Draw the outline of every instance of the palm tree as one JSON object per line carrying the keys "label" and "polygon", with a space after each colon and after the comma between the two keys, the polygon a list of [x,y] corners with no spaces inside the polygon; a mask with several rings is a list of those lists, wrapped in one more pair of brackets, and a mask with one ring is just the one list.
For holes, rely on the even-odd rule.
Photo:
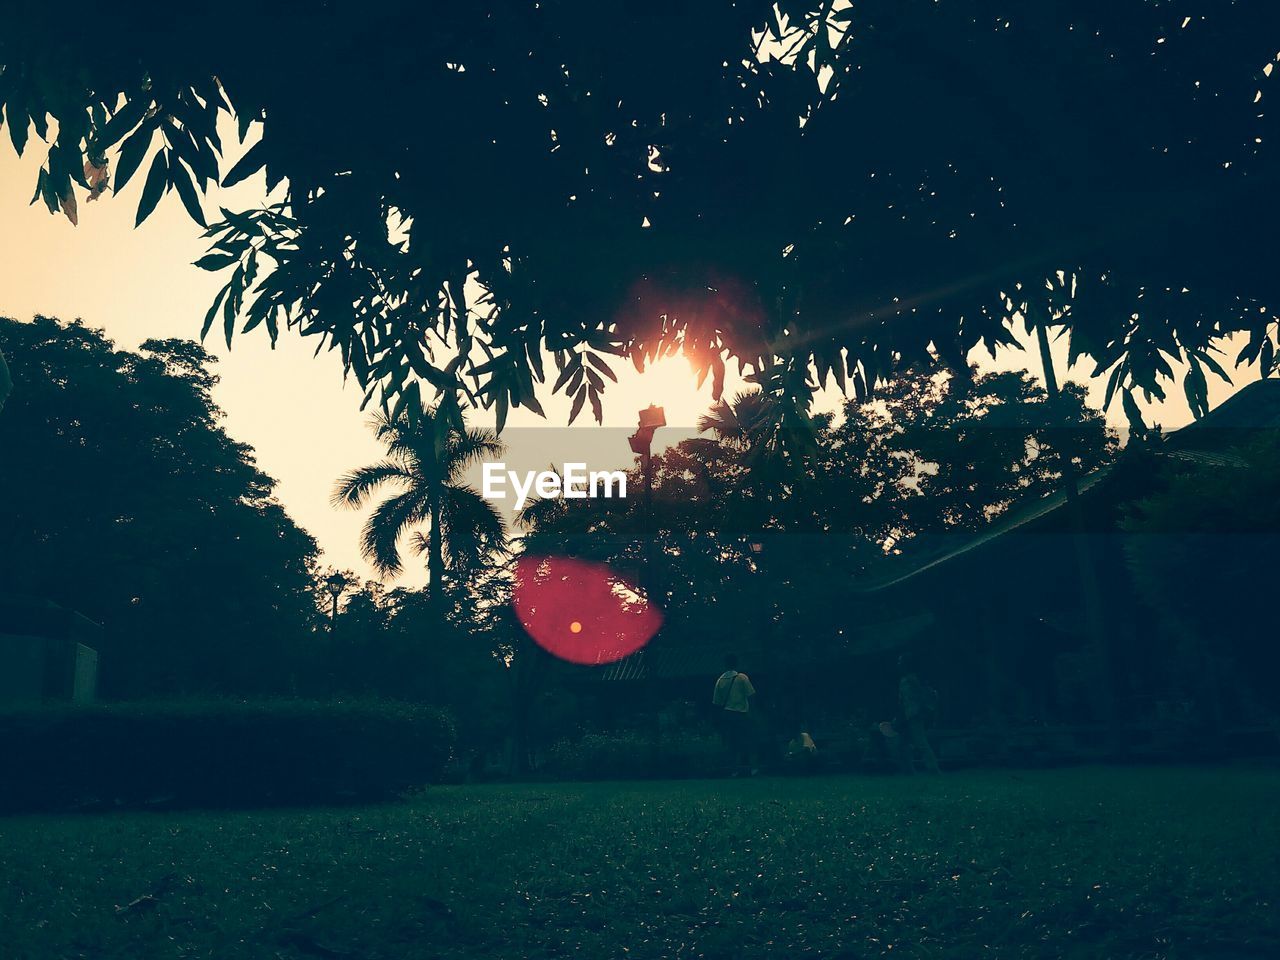
{"label": "palm tree", "polygon": [[682,441],[681,450],[710,465],[736,466],[744,493],[762,503],[769,501],[787,501],[790,508],[798,509],[798,495],[812,473],[814,456],[817,452],[816,433],[820,420],[794,405],[756,388],[739,393],[730,400],[720,400],[697,421],[698,432],[711,435]]}
{"label": "palm tree", "polygon": [[334,505],[358,510],[377,491],[386,487],[399,490],[382,501],[368,518],[361,533],[361,552],[381,574],[396,575],[403,569],[398,545],[403,534],[420,525],[427,525],[427,536],[418,533],[413,540],[414,551],[428,555],[429,593],[434,604],[443,597],[445,576],[464,576],[482,566],[489,557],[505,548],[505,526],[496,508],[463,480],[464,472],[473,465],[503,452],[505,446],[494,432],[484,429],[454,429],[435,407],[422,411],[413,424],[405,414],[394,420],[380,413],[372,420],[376,437],[388,447],[386,460],[350,472],[338,480],[333,497]]}

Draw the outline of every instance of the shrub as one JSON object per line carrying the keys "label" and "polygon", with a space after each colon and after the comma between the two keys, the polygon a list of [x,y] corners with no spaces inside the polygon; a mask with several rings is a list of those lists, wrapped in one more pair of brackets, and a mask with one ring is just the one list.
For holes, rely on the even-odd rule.
{"label": "shrub", "polygon": [[0,783],[0,812],[154,806],[243,806],[383,799],[436,780],[452,754],[455,735],[451,718],[436,709],[391,702],[317,702],[267,701],[126,702],[101,706],[36,708],[0,713],[0,753],[5,767]]}

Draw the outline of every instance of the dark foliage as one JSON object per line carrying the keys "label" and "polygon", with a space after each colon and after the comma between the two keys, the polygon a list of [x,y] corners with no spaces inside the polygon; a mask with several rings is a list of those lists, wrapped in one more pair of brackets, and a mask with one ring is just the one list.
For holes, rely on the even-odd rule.
{"label": "dark foliage", "polygon": [[[412,414],[431,393],[451,419],[467,404],[493,408],[500,429],[511,404],[539,411],[538,383],[572,393],[575,417],[589,401],[597,419],[613,353],[638,365],[681,348],[719,388],[727,362],[745,367],[766,391],[804,407],[815,384],[835,381],[861,396],[904,365],[945,366],[963,376],[969,349],[1010,342],[1012,317],[1067,328],[1072,359],[1088,356],[1133,413],[1132,389],[1159,396],[1182,360],[1191,408],[1204,412],[1207,374],[1223,370],[1213,351],[1227,334],[1244,334],[1240,360],[1275,369],[1276,126],[1277,9],[1268,2],[1049,0],[1015,6],[990,0],[709,0],[697,4],[502,0],[444,5],[230,1],[217,9],[137,2],[104,17],[97,3],[23,4],[6,16],[0,42],[0,102],[16,150],[53,138],[33,199],[76,219],[76,185],[94,195],[136,179],[140,222],[170,190],[203,225],[202,190],[265,170],[269,186],[287,179],[287,200],[268,209],[220,212],[202,268],[225,271],[229,281],[205,318],[205,331],[292,327],[336,346],[360,383]],[[260,121],[262,139],[228,170],[217,125],[221,114],[235,115],[241,138]],[[552,350],[559,372],[542,370],[542,351]]]}
{"label": "dark foliage", "polygon": [[512,678],[504,658],[509,653],[512,631],[506,606],[507,588],[504,578],[492,573],[445,591],[443,617],[426,591],[384,590],[376,583],[366,583],[348,597],[339,616],[335,635],[314,658],[328,672],[326,677],[313,679],[316,686],[341,696],[388,696],[408,701],[430,703],[447,709],[457,721],[459,744],[468,750],[489,747],[509,733]]}
{"label": "dark foliage", "polygon": [[12,381],[10,372],[5,358],[2,351],[0,352],[0,411],[3,410],[4,403],[8,396],[12,388]]}
{"label": "dark foliage", "polygon": [[274,481],[257,468],[250,448],[227,437],[209,393],[217,378],[208,369],[213,359],[195,343],[179,340],[147,341],[138,353],[117,350],[98,330],[39,317],[31,324],[0,319],[0,345],[12,360],[15,388],[0,420],[0,578],[7,592],[46,599],[80,612],[104,626],[100,692],[109,697],[207,692],[287,692],[298,657],[309,647],[316,616],[312,571],[317,546],[273,497]]}
{"label": "dark foliage", "polygon": [[451,718],[437,710],[387,702],[346,703],[197,701],[176,703],[141,702],[108,706],[38,710],[0,714],[0,752],[21,776],[6,776],[0,784],[0,812],[131,807],[243,806],[364,801],[389,798],[405,790],[435,781],[452,754],[454,734]]}
{"label": "dark foliage", "polygon": [[[919,538],[977,532],[1015,506],[1031,503],[1061,488],[1063,453],[1071,455],[1078,471],[1089,472],[1113,459],[1116,443],[1099,414],[1086,408],[1081,390],[1066,391],[1057,410],[1024,373],[999,373],[962,381],[946,375],[895,377],[875,401],[848,401],[839,422],[822,415],[810,429],[778,430],[766,396],[751,392],[717,407],[702,423],[707,436],[688,440],[654,458],[654,501],[651,513],[642,500],[546,500],[525,508],[525,548],[536,554],[572,554],[607,562],[653,592],[668,614],[664,639],[700,643],[765,637],[765,646],[797,655],[833,642],[857,615],[847,600],[862,582],[874,578],[888,554],[911,553]],[[629,487],[639,490],[642,480],[633,475]]]}
{"label": "dark foliage", "polygon": [[1262,705],[1272,718],[1280,708],[1280,649],[1273,639],[1276,621],[1276,559],[1280,541],[1280,443],[1271,430],[1241,431],[1233,462],[1165,460],[1157,492],[1129,506],[1124,523],[1126,556],[1136,584],[1148,604],[1172,630],[1175,648],[1170,650],[1176,672],[1191,694],[1201,694],[1216,660],[1237,682],[1247,710]]}

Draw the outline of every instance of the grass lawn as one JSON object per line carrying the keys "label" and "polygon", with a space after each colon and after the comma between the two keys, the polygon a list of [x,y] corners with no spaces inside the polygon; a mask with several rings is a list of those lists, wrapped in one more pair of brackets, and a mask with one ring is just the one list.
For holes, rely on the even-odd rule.
{"label": "grass lawn", "polygon": [[1159,768],[960,773],[940,779],[861,778],[443,787],[401,804],[343,809],[17,817],[0,820],[0,955],[11,960],[78,958],[517,958],[966,957],[1280,957],[1280,770]]}

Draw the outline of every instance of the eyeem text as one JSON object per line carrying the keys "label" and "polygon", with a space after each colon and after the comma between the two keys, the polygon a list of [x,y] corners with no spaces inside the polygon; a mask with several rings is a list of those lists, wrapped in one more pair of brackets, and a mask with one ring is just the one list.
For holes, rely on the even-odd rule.
{"label": "eyeem text", "polygon": [[626,497],[626,474],[622,471],[587,471],[586,463],[564,463],[561,474],[551,470],[537,472],[529,470],[522,475],[506,469],[506,463],[490,463],[483,466],[482,497],[491,500],[506,499],[509,488],[516,497],[515,510],[522,509],[533,492],[542,499],[555,498],[572,499]]}

